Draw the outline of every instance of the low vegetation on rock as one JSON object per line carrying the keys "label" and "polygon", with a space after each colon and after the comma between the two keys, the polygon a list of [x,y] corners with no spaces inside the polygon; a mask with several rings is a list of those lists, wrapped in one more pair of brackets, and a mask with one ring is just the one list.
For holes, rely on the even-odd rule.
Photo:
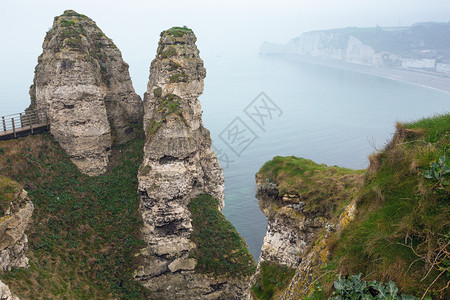
{"label": "low vegetation on rock", "polygon": [[255,284],[251,288],[252,294],[258,299],[265,300],[272,299],[279,293],[285,289],[294,275],[295,269],[284,266],[271,262],[266,262],[264,261],[260,263],[260,271],[257,275],[255,280]]}
{"label": "low vegetation on rock", "polygon": [[[21,299],[148,299],[145,289],[131,278],[135,267],[134,255],[142,245],[139,232],[142,222],[138,211],[137,186],[137,171],[142,159],[143,139],[136,139],[126,144],[113,148],[108,171],[103,175],[96,177],[90,177],[81,173],[49,133],[20,139],[0,142],[0,147],[4,148],[4,154],[0,156],[0,174],[8,176],[23,184],[35,206],[33,221],[28,232],[30,269],[16,269],[0,274],[1,280],[10,286]],[[11,186],[12,193],[16,185],[6,181],[6,185]]]}
{"label": "low vegetation on rock", "polygon": [[17,199],[17,195],[22,189],[21,185],[15,181],[9,178],[4,176],[0,176],[0,217],[4,216],[4,215],[6,211],[10,206],[10,205],[13,201]]}
{"label": "low vegetation on rock", "polygon": [[161,35],[167,34],[168,35],[175,37],[180,37],[186,34],[192,34],[193,32],[192,30],[186,27],[174,27],[162,32]]}
{"label": "low vegetation on rock", "polygon": [[331,215],[338,215],[356,194],[362,181],[363,170],[354,170],[333,166],[328,166],[324,164],[318,164],[310,160],[293,156],[287,157],[282,157],[276,156],[270,161],[264,164],[257,175],[257,180],[263,180],[275,183],[278,191],[279,195],[288,194],[299,195],[301,201],[305,201],[305,207],[303,211],[313,213],[322,212]]}
{"label": "low vegetation on rock", "polygon": [[208,194],[203,194],[192,200],[189,205],[189,210],[192,215],[192,219],[193,231],[191,235],[191,240],[198,246],[189,255],[199,261],[195,269],[202,273],[211,273],[216,276],[247,277],[251,276],[255,272],[256,264],[248,250],[245,240],[239,234],[233,226],[218,209],[218,201]]}

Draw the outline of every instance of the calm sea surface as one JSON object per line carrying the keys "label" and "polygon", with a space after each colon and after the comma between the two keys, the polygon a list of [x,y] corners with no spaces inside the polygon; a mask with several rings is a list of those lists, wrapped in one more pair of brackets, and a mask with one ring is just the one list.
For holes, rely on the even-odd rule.
{"label": "calm sea surface", "polygon": [[[253,255],[258,258],[267,223],[265,217],[259,209],[255,196],[256,188],[254,180],[255,174],[265,162],[276,156],[286,156],[293,155],[310,159],[316,162],[356,169],[366,168],[368,164],[367,156],[384,145],[394,132],[396,120],[403,122],[450,111],[450,94],[409,84],[354,72],[284,59],[280,57],[264,57],[250,56],[230,57],[225,56],[205,59],[207,74],[205,92],[200,99],[204,112],[204,124],[210,131],[216,151],[222,159],[226,182],[225,192],[226,196],[224,214],[246,240]],[[251,110],[255,104],[260,107],[260,113],[268,115],[263,102],[251,102],[263,91],[282,112],[280,117],[278,111],[272,110],[272,119],[266,116],[264,126],[260,127],[244,112],[249,104]],[[253,142],[237,156],[231,148],[239,153],[243,148],[233,139],[236,127],[239,132],[245,129],[254,133],[241,139],[243,143],[251,137]],[[237,117],[241,118],[239,122],[232,122]],[[226,160],[233,161],[229,165]]]}
{"label": "calm sea surface", "polygon": [[[260,57],[253,55],[224,56],[204,57],[207,74],[204,93],[201,98],[205,126],[211,131],[214,147],[220,158],[226,181],[226,196],[224,214],[246,240],[253,255],[258,258],[267,224],[255,198],[256,186],[254,180],[255,174],[265,162],[278,155],[283,156],[293,155],[308,158],[320,163],[358,169],[368,167],[367,156],[377,148],[381,148],[392,135],[396,121],[407,121],[450,111],[450,94],[408,84],[363,74],[274,57]],[[32,82],[35,60],[25,61],[5,62],[0,67],[15,70],[11,72],[0,72],[0,114],[19,113],[29,105],[28,88]],[[147,83],[149,60],[129,61],[131,68],[138,63],[140,72],[132,74],[135,88],[141,95]],[[244,112],[255,112],[255,105],[265,117],[252,119]],[[262,91],[271,99],[265,99],[266,107],[260,98],[254,101]]]}

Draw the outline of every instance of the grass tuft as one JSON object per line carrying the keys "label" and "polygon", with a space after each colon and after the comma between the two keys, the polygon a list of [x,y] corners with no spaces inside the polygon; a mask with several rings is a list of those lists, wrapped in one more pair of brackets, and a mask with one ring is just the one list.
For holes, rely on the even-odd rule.
{"label": "grass tuft", "polygon": [[17,195],[22,189],[21,185],[15,181],[10,179],[10,178],[4,176],[0,176],[0,217],[4,216],[5,212],[9,208],[11,203],[15,200],[17,200]]}
{"label": "grass tuft", "polygon": [[270,161],[264,164],[256,176],[258,181],[265,182],[269,181],[276,184],[280,196],[287,194],[300,195],[300,200],[306,203],[304,212],[319,213],[317,212],[334,216],[338,215],[343,209],[356,195],[363,181],[363,170],[354,170],[332,166],[330,167],[324,164],[318,164],[310,160],[293,156],[285,157],[276,156]]}
{"label": "grass tuft", "polygon": [[193,32],[192,30],[186,27],[173,27],[163,32],[162,31],[162,35],[166,34],[175,37],[181,37],[186,34],[192,34]]}
{"label": "grass tuft", "polygon": [[251,291],[254,297],[261,300],[265,300],[274,299],[278,292],[283,291],[288,285],[295,273],[295,269],[284,266],[271,262],[264,261],[260,263],[260,271],[257,275],[255,279],[255,283],[251,286]]}

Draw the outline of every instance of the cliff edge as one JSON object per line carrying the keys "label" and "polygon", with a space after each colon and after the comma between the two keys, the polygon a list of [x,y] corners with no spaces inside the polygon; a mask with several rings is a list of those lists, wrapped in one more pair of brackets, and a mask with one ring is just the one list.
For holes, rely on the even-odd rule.
{"label": "cliff edge", "polygon": [[[350,210],[346,207],[354,204],[356,194],[363,181],[362,171],[356,171],[334,166],[319,165],[310,160],[291,156],[292,157],[275,157],[264,165],[256,175],[257,188],[257,196],[260,208],[266,216],[268,221],[267,231],[261,250],[260,260],[256,274],[253,279],[252,294],[254,298],[263,299],[270,297],[278,298],[283,290],[287,286],[299,267],[309,261],[308,257],[319,240],[319,236],[328,230],[334,230],[336,226],[336,221],[341,213]],[[313,279],[311,274],[307,274],[309,284]],[[266,279],[273,276],[277,278],[271,282]],[[283,274],[284,276],[274,275]]]}
{"label": "cliff edge", "polygon": [[[450,294],[448,281],[450,256],[449,185],[450,168],[447,157],[448,153],[450,129],[450,114],[446,114],[398,125],[396,133],[386,147],[369,157],[370,165],[367,170],[356,171],[316,164],[311,161],[294,157],[277,157],[265,164],[257,174],[258,194],[261,208],[268,217],[268,227],[256,276],[253,280],[252,296],[259,299],[324,299],[336,296],[345,299],[364,297],[372,298],[387,295],[392,299],[416,299],[432,295],[433,299],[448,299]],[[298,264],[285,277],[277,275],[291,265],[294,258]],[[309,239],[300,244],[292,237],[305,237],[305,229],[310,231]],[[322,217],[323,223],[315,224],[314,220]]]}

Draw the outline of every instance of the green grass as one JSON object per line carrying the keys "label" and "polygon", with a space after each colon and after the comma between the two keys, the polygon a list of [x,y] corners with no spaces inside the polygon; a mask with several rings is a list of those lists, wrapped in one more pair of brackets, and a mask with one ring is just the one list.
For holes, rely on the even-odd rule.
{"label": "green grass", "polygon": [[172,75],[169,77],[169,81],[172,83],[187,82],[189,78],[184,72],[180,72],[182,73],[179,73]]}
{"label": "green grass", "polygon": [[174,47],[170,47],[160,53],[161,58],[163,59],[172,57],[177,55],[177,51]]}
{"label": "green grass", "polygon": [[147,136],[148,140],[153,134],[155,134],[160,127],[161,126],[161,122],[157,122],[152,119],[150,119],[149,122],[147,129]]}
{"label": "green grass", "polygon": [[142,161],[143,138],[139,138],[122,146],[113,148],[109,168],[106,174],[96,177],[89,177],[80,173],[61,148],[48,133],[20,139],[0,142],[0,146],[5,149],[5,154],[0,157],[0,174],[8,176],[23,184],[35,206],[32,224],[28,228],[30,268],[1,273],[0,278],[22,299],[108,299],[112,298],[131,299],[148,299],[143,287],[132,279],[132,273],[136,266],[134,254],[145,244],[141,241],[139,229],[143,226],[138,210],[139,202],[136,194],[137,186],[137,170]]}
{"label": "green grass", "polygon": [[85,15],[77,13],[76,11],[72,10],[68,10],[64,11],[64,12],[62,16],[71,17],[81,17],[88,18]]}
{"label": "green grass", "polygon": [[[444,183],[450,179],[447,173],[445,180],[425,177],[425,172],[443,156],[447,157],[446,164],[449,165],[450,127],[450,114],[445,114],[404,124],[397,124],[397,131],[392,141],[380,152],[370,156],[371,165],[368,171],[355,171],[316,164],[309,160],[293,157],[277,157],[264,165],[257,175],[257,180],[261,183],[268,181],[276,184],[280,193],[297,194],[307,202],[312,200],[324,203],[346,203],[345,198],[358,199],[357,216],[341,233],[331,233],[326,241],[329,252],[329,261],[325,268],[327,273],[316,284],[324,298],[331,296],[333,290],[334,274],[347,275],[365,273],[364,280],[375,280],[383,282],[394,281],[402,294],[409,294],[421,297],[424,293],[437,299],[449,299],[450,293],[447,284],[450,277],[450,187]],[[350,182],[361,180],[359,184]]]}
{"label": "green grass", "polygon": [[182,110],[180,102],[180,97],[174,94],[167,94],[167,95],[159,99],[159,105],[157,109],[157,111],[163,115],[163,119],[165,119],[167,115],[173,114],[177,115],[182,116]]}
{"label": "green grass", "polygon": [[163,32],[162,31],[162,35],[166,34],[175,37],[181,37],[186,34],[192,34],[193,32],[192,30],[186,27],[173,27]]}
{"label": "green grass", "polygon": [[61,19],[61,21],[60,22],[63,27],[69,27],[76,24],[76,22],[72,20],[65,19]]}
{"label": "green grass", "polygon": [[16,182],[7,177],[1,176],[0,177],[0,217],[4,216],[5,211],[10,207],[11,202],[12,202],[16,199],[15,195],[19,192],[21,191],[22,187]]}
{"label": "green grass", "polygon": [[286,266],[282,266],[272,262],[264,261],[260,263],[260,271],[255,279],[255,283],[252,285],[251,290],[252,294],[258,299],[265,300],[273,299],[275,295],[279,292],[283,291],[287,286],[295,273],[295,269],[290,268]]}
{"label": "green grass", "polygon": [[256,176],[258,181],[275,183],[280,194],[298,194],[306,204],[304,211],[317,213],[320,212],[325,214],[336,215],[340,213],[356,194],[362,183],[363,170],[354,170],[332,166],[330,167],[324,164],[318,164],[310,160],[293,156],[285,157],[276,156],[270,161],[264,164]]}
{"label": "green grass", "polygon": [[434,117],[426,118],[421,119],[417,121],[404,124],[404,127],[411,129],[418,129],[425,130],[425,141],[430,143],[434,143],[441,139],[445,136],[449,137],[450,131],[450,114],[441,114],[443,115],[438,115]]}
{"label": "green grass", "polygon": [[[448,254],[450,250],[446,236],[450,233],[450,190],[448,186],[437,185],[434,179],[426,179],[423,175],[423,170],[427,169],[430,163],[444,154],[449,146],[450,115],[433,117],[406,124],[398,124],[396,136],[386,149],[376,155],[379,166],[374,174],[369,177],[361,192],[361,199],[358,207],[359,215],[344,231],[338,241],[332,264],[336,266],[336,271],[343,274],[368,274],[365,279],[370,280],[375,279],[381,281],[394,280],[404,293],[420,296],[429,288],[428,294],[440,299],[448,297],[450,293],[445,287],[450,275],[448,268],[450,261]],[[404,131],[413,130],[412,134]]]}
{"label": "green grass", "polygon": [[189,205],[189,210],[192,215],[192,221],[193,231],[191,235],[191,239],[198,247],[191,251],[190,256],[197,259],[198,263],[195,270],[202,273],[214,274],[216,276],[247,277],[252,275],[256,269],[256,264],[248,250],[246,243],[233,226],[217,208],[219,202],[210,195],[204,194],[192,200]]}

